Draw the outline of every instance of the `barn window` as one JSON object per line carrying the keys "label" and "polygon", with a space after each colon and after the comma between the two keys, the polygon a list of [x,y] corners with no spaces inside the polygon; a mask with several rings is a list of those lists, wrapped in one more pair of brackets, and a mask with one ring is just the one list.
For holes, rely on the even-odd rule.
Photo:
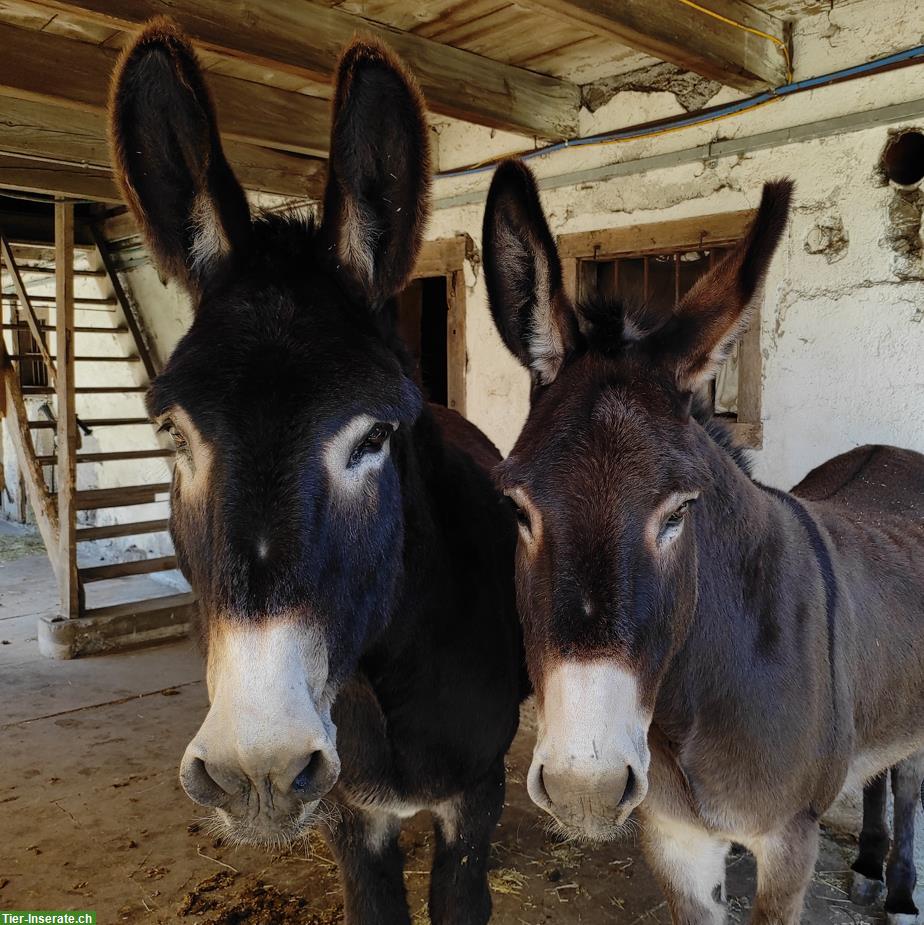
{"label": "barn window", "polygon": [[464,413],[466,356],[465,349],[465,310],[464,261],[471,244],[470,238],[460,237],[424,242],[413,279],[397,299],[395,307],[397,328],[417,365],[425,399]]}
{"label": "barn window", "polygon": [[[753,214],[749,211],[559,236],[566,287],[580,298],[595,292],[645,304],[655,311],[668,313],[697,280],[715,264],[744,233]],[[759,336],[760,317],[759,304],[749,328],[713,382],[709,384],[707,397],[717,413],[728,422],[740,442],[753,448],[761,448],[762,435],[760,399],[761,359]]]}

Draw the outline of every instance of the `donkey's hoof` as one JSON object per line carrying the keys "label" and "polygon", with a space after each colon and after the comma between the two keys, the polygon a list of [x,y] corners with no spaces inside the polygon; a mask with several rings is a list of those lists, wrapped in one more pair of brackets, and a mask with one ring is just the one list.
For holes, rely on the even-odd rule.
{"label": "donkey's hoof", "polygon": [[883,880],[871,879],[855,871],[852,874],[852,880],[850,897],[852,902],[858,905],[870,905],[878,901],[884,892],[885,884]]}
{"label": "donkey's hoof", "polygon": [[888,925],[916,925],[919,920],[918,914],[904,913],[887,913],[886,920]]}

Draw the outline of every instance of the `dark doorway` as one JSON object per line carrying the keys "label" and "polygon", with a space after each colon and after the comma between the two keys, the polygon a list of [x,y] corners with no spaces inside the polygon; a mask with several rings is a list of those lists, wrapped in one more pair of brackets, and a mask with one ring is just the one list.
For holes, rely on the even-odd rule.
{"label": "dark doorway", "polygon": [[438,276],[414,279],[397,299],[397,321],[398,329],[417,365],[419,379],[426,400],[448,407],[447,317],[448,313],[447,277]]}

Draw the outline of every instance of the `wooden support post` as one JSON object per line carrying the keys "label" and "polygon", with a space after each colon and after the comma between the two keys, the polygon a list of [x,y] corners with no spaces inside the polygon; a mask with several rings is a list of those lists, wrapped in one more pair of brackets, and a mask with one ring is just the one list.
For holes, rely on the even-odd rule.
{"label": "wooden support post", "polygon": [[57,438],[58,474],[57,497],[59,531],[57,556],[59,565],[57,572],[63,617],[68,618],[80,617],[82,605],[76,558],[76,467],[77,441],[74,348],[74,208],[71,202],[55,201],[56,352]]}
{"label": "wooden support post", "polygon": [[455,269],[446,278],[447,294],[447,403],[449,407],[464,416],[466,412],[467,347],[466,342],[466,293],[463,269]]}

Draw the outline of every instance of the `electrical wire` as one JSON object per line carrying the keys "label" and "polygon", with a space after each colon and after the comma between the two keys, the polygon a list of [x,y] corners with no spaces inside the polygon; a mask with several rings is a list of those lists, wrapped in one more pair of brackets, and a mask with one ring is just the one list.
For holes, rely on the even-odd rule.
{"label": "electrical wire", "polygon": [[[899,65],[924,59],[924,45],[918,45],[900,52],[885,56],[872,61],[783,85],[721,107],[676,117],[653,124],[631,126],[623,129],[558,142],[541,147],[495,157],[463,167],[434,174],[436,179],[447,179],[478,174],[489,171],[502,160],[511,157],[529,160],[570,148],[622,143],[640,139],[657,137],[697,125],[711,124],[821,86],[875,73]],[[689,0],[678,0],[685,3]]]}

